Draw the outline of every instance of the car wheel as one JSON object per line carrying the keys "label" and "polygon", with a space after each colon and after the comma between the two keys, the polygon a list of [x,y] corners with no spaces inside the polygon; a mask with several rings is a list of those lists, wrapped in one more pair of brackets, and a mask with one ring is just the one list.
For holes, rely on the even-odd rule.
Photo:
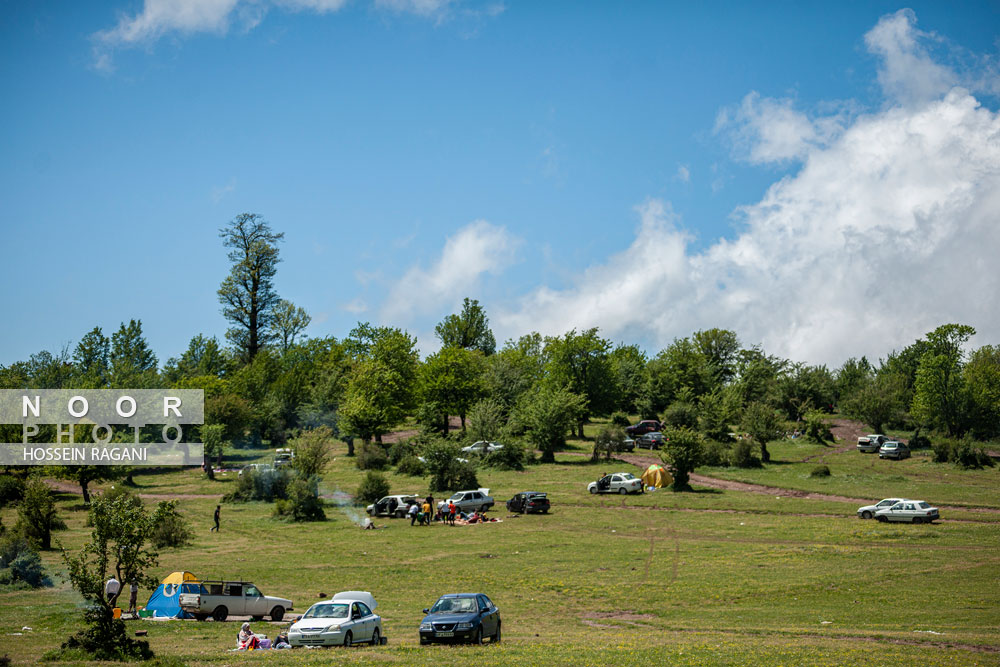
{"label": "car wheel", "polygon": [[619,492],[622,495],[626,495],[628,492],[626,488],[622,487],[620,487]]}
{"label": "car wheel", "polygon": [[864,511],[861,516],[861,518],[866,519],[871,519],[873,514],[869,511]]}
{"label": "car wheel", "polygon": [[197,621],[201,622],[205,621],[208,617],[208,615],[204,614],[195,614],[194,616],[196,620]]}
{"label": "car wheel", "polygon": [[348,647],[352,647],[353,637],[352,632],[348,631],[345,636],[343,646]]}
{"label": "car wheel", "polygon": [[876,519],[880,522],[884,522],[882,523],[888,522],[888,519],[886,517],[882,516],[877,516]]}
{"label": "car wheel", "polygon": [[598,491],[596,486],[592,487],[589,487],[589,490],[591,494],[596,494]]}
{"label": "car wheel", "polygon": [[493,636],[492,643],[499,643],[501,640],[501,624],[502,623],[498,622],[497,629],[495,635]]}
{"label": "car wheel", "polygon": [[371,641],[371,646],[377,646],[381,644],[380,630],[376,627],[374,630]]}
{"label": "car wheel", "polygon": [[474,643],[478,645],[482,645],[484,643],[484,639],[483,635],[482,624],[477,628],[477,632],[474,639]]}
{"label": "car wheel", "polygon": [[912,522],[915,524],[920,524],[924,523],[924,519],[921,517],[914,517]]}
{"label": "car wheel", "polygon": [[542,510],[543,513],[548,514],[549,510],[548,508]]}
{"label": "car wheel", "polygon": [[280,622],[283,618],[285,611],[283,607],[279,605],[272,609],[270,615],[272,621]]}
{"label": "car wheel", "polygon": [[223,606],[219,606],[213,611],[212,616],[213,619],[218,622],[224,622],[228,615],[228,611],[227,607]]}

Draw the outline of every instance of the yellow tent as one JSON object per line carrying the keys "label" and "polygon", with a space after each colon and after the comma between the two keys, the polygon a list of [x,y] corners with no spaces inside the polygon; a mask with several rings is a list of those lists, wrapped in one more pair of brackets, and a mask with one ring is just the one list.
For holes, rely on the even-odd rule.
{"label": "yellow tent", "polygon": [[199,580],[196,576],[189,572],[185,571],[177,571],[179,572],[174,572],[167,576],[161,583],[164,584],[171,584],[178,585],[191,582],[198,582]]}
{"label": "yellow tent", "polygon": [[641,476],[642,481],[644,486],[648,487],[650,486],[660,488],[671,484],[673,480],[672,476],[667,469],[660,465],[656,464],[652,464],[645,470]]}

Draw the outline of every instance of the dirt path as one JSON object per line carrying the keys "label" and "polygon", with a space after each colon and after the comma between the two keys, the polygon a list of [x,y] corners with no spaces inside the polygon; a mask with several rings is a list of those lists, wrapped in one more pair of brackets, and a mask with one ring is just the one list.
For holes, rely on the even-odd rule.
{"label": "dirt path", "polygon": [[[195,499],[221,498],[221,494],[172,494],[156,493],[152,494],[140,493],[140,498],[151,500]],[[82,492],[79,485],[65,480],[46,479],[45,482],[50,488],[58,492],[82,496]],[[91,489],[91,495],[93,496],[95,492],[99,493],[100,489]]]}

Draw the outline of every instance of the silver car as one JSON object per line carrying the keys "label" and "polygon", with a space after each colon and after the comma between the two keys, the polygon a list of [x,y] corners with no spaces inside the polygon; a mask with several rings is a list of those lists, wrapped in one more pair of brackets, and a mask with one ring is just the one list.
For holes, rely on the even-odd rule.
{"label": "silver car", "polygon": [[909,522],[917,524],[924,523],[930,523],[940,518],[938,509],[921,500],[903,500],[889,508],[881,509],[874,515],[879,522]]}
{"label": "silver car", "polygon": [[288,637],[290,646],[332,646],[337,645],[350,646],[355,643],[366,642],[374,646],[382,643],[382,619],[372,611],[377,605],[371,593],[355,591],[337,593],[331,600],[316,603],[311,606],[301,618],[289,628]]}
{"label": "silver car", "polygon": [[873,505],[863,506],[857,510],[857,515],[862,519],[871,519],[875,517],[876,512],[883,509],[887,509],[902,501],[907,500],[902,498],[887,498]]}
{"label": "silver car", "polygon": [[880,447],[889,439],[885,435],[879,434],[870,434],[866,436],[859,437],[857,443],[857,450],[861,452],[870,452],[868,453],[878,452]]}
{"label": "silver car", "polygon": [[481,488],[477,490],[459,491],[454,494],[447,500],[438,503],[438,508],[443,512],[447,510],[449,501],[453,502],[460,512],[470,513],[474,511],[483,512],[494,506],[494,500],[489,494],[490,489],[486,488]]}
{"label": "silver car", "polygon": [[895,441],[888,441],[881,446],[879,450],[879,458],[883,459],[888,458],[899,460],[905,458],[909,458],[911,455],[909,448],[903,443]]}

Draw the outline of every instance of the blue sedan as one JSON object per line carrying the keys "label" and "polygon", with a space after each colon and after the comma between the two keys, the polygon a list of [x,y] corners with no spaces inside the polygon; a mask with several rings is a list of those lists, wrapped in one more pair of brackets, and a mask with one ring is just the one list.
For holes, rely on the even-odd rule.
{"label": "blue sedan", "polygon": [[419,631],[420,643],[425,644],[436,642],[468,642],[482,644],[488,636],[495,644],[501,640],[501,620],[499,610],[485,594],[462,593],[444,595],[429,609],[423,610],[426,615],[420,625]]}

